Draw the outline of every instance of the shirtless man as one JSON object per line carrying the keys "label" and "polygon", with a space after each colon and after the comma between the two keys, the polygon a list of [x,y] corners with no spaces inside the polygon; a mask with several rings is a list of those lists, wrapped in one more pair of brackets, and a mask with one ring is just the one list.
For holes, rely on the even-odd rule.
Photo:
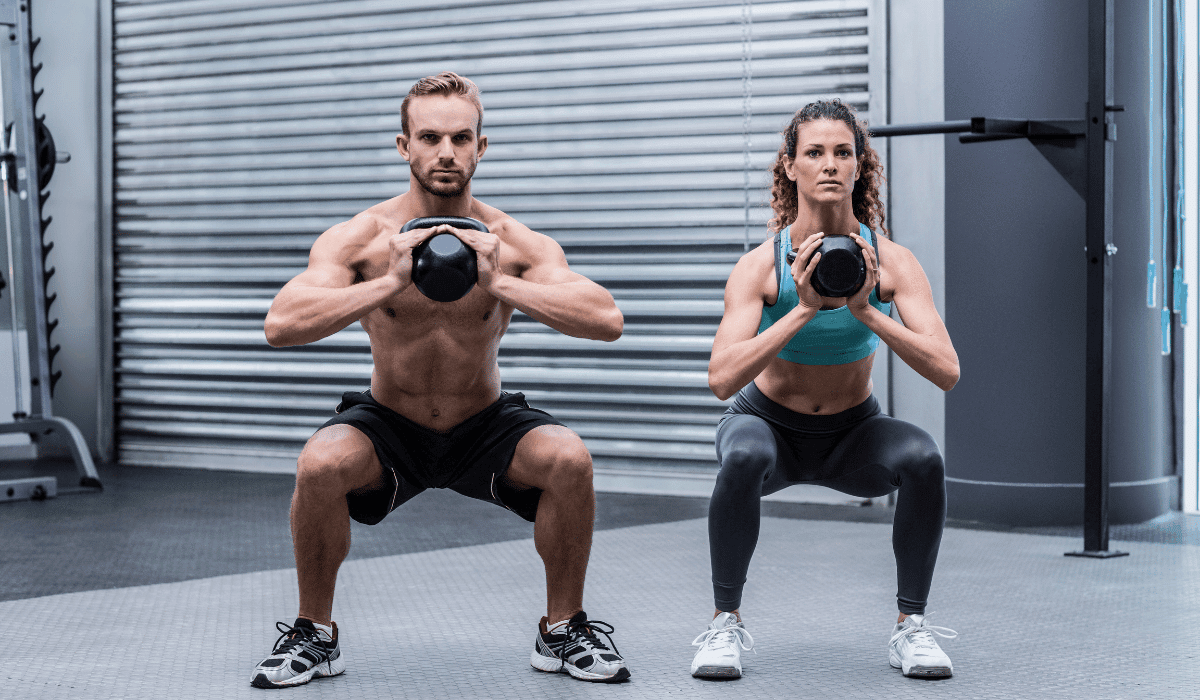
{"label": "shirtless man", "polygon": [[[252,685],[268,689],[297,685],[345,671],[332,610],[336,574],[350,547],[350,518],[371,525],[426,488],[445,488],[504,507],[533,522],[535,546],[545,565],[548,602],[531,657],[533,667],[598,682],[622,681],[631,675],[608,637],[612,626],[588,619],[582,608],[583,587],[592,538],[594,499],[590,456],[579,436],[544,412],[528,407],[522,394],[502,392],[497,354],[514,309],[570,336],[612,341],[622,334],[624,318],[606,289],[570,270],[560,245],[471,196],[470,180],[487,146],[477,86],[452,72],[418,80],[403,102],[397,150],[411,166],[410,190],[327,230],[312,246],[308,268],[283,287],[266,315],[265,334],[272,347],[314,343],[360,320],[370,339],[374,368],[369,392],[346,392],[335,416],[308,441],[300,456],[290,518],[298,576],[299,614],[293,626],[277,623],[282,634],[271,654],[253,670]],[[463,299],[445,303],[428,300],[412,283],[413,249],[425,239],[448,231],[476,252],[479,282]],[[441,226],[397,233],[409,219],[430,216],[464,216],[483,221],[490,233]]]}

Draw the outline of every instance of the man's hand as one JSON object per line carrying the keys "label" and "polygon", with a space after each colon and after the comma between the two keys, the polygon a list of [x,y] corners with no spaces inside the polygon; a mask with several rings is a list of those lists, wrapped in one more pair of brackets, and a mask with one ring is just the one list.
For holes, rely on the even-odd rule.
{"label": "man's hand", "polygon": [[504,274],[500,262],[500,237],[492,232],[483,232],[472,229],[459,229],[446,225],[442,225],[430,230],[440,233],[450,233],[454,235],[476,253],[477,260],[478,286],[485,290],[489,290],[497,278]]}
{"label": "man's hand", "polygon": [[412,284],[413,250],[423,242],[441,229],[449,229],[445,225],[429,229],[415,229],[405,232],[393,234],[389,240],[390,253],[388,275],[394,278],[400,285],[397,293],[404,291]]}

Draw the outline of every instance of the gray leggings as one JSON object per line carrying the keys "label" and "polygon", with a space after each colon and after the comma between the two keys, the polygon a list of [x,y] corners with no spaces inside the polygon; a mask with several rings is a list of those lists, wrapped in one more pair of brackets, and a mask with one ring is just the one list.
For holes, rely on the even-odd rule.
{"label": "gray leggings", "polygon": [[716,609],[723,611],[738,610],[751,557],[758,539],[761,497],[796,483],[819,484],[860,498],[879,497],[898,490],[892,540],[897,566],[899,612],[907,614],[924,614],[945,520],[946,502],[943,461],[934,440],[918,427],[882,414],[874,397],[855,407],[835,415],[798,414],[770,400],[752,382],[740,392],[719,425],[716,444],[720,470],[709,508],[709,538]]}

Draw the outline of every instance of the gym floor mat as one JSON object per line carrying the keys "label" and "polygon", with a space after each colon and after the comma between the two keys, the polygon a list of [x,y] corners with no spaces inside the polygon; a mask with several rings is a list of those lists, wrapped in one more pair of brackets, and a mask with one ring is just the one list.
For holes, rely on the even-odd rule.
{"label": "gym floor mat", "polygon": [[958,529],[946,531],[931,599],[931,623],[956,629],[962,636],[943,645],[955,663],[955,677],[940,681],[909,680],[888,666],[886,645],[895,614],[890,527],[886,524],[766,518],[742,608],[758,652],[744,654],[745,676],[737,681],[702,681],[688,676],[692,640],[711,616],[706,520],[699,518],[597,532],[585,601],[588,614],[616,626],[615,640],[633,672],[630,683],[603,687],[533,670],[527,664],[536,622],[545,609],[542,567],[530,540],[522,539],[348,561],[341,570],[335,612],[348,665],[346,674],[282,692],[250,688],[250,669],[271,650],[275,620],[290,620],[297,604],[294,569],[280,569],[145,586],[81,592],[0,603],[9,643],[0,675],[4,694],[23,698],[260,698],[271,692],[306,698],[727,698],[732,696],[759,698],[1184,698],[1200,665],[1200,598],[1191,594],[1200,571],[1200,547],[1129,542],[1130,557],[1105,561],[1063,557],[1076,542],[1071,538]]}

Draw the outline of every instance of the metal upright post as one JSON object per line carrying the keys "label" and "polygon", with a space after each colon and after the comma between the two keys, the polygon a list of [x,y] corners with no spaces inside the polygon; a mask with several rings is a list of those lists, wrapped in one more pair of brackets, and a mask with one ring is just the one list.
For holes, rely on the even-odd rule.
{"label": "metal upright post", "polygon": [[1085,256],[1086,274],[1085,428],[1084,473],[1084,550],[1066,555],[1105,558],[1123,556],[1128,552],[1109,551],[1108,512],[1109,480],[1108,424],[1110,411],[1112,288],[1111,258],[1118,250],[1112,243],[1113,175],[1112,144],[1116,139],[1116,125],[1110,121],[1111,114],[1125,109],[1113,103],[1113,0],[1088,0],[1088,100],[1085,119],[1025,120],[983,118],[935,123],[879,126],[871,128],[872,136],[886,137],[938,133],[958,133],[961,144],[1026,137],[1085,200],[1086,212]]}
{"label": "metal upright post", "polygon": [[41,252],[41,224],[39,170],[32,80],[21,78],[32,75],[33,65],[27,37],[31,33],[29,4],[21,2],[17,14],[16,38],[9,41],[9,55],[16,79],[10,81],[8,86],[15,108],[8,121],[14,122],[14,149],[19,218],[25,222],[24,235],[19,237],[19,250],[14,251],[20,261],[28,336],[31,401],[30,416],[35,418],[51,414],[49,346],[45,297],[44,267]]}
{"label": "metal upright post", "polygon": [[[0,423],[0,433],[22,433],[42,437],[54,435],[65,442],[77,467],[81,485],[98,488],[101,484],[85,440],[76,426],[69,420],[52,415],[51,392],[54,378],[51,367],[52,351],[49,340],[50,326],[47,319],[46,275],[44,256],[49,249],[42,240],[42,168],[53,165],[52,146],[41,157],[51,159],[39,163],[38,123],[32,79],[41,66],[33,66],[29,0],[0,0],[0,87],[12,104],[12,115],[7,114],[0,104],[0,123],[12,130],[0,156],[7,160],[6,166],[15,169],[14,188],[4,206],[7,230],[13,244],[10,264],[15,275],[9,288],[24,319],[12,318],[12,333],[17,334],[23,320],[28,337],[30,408],[28,416],[18,406],[11,422]],[[18,368],[14,381],[21,383],[24,378]]]}
{"label": "metal upright post", "polygon": [[1086,299],[1084,519],[1084,549],[1066,555],[1102,558],[1121,556],[1128,553],[1109,550],[1108,508],[1109,480],[1108,424],[1111,411],[1111,258],[1118,251],[1112,243],[1112,143],[1115,139],[1115,124],[1110,124],[1109,115],[1116,109],[1113,105],[1113,0],[1089,0],[1088,31],[1089,73],[1086,121],[1087,175],[1086,219]]}

